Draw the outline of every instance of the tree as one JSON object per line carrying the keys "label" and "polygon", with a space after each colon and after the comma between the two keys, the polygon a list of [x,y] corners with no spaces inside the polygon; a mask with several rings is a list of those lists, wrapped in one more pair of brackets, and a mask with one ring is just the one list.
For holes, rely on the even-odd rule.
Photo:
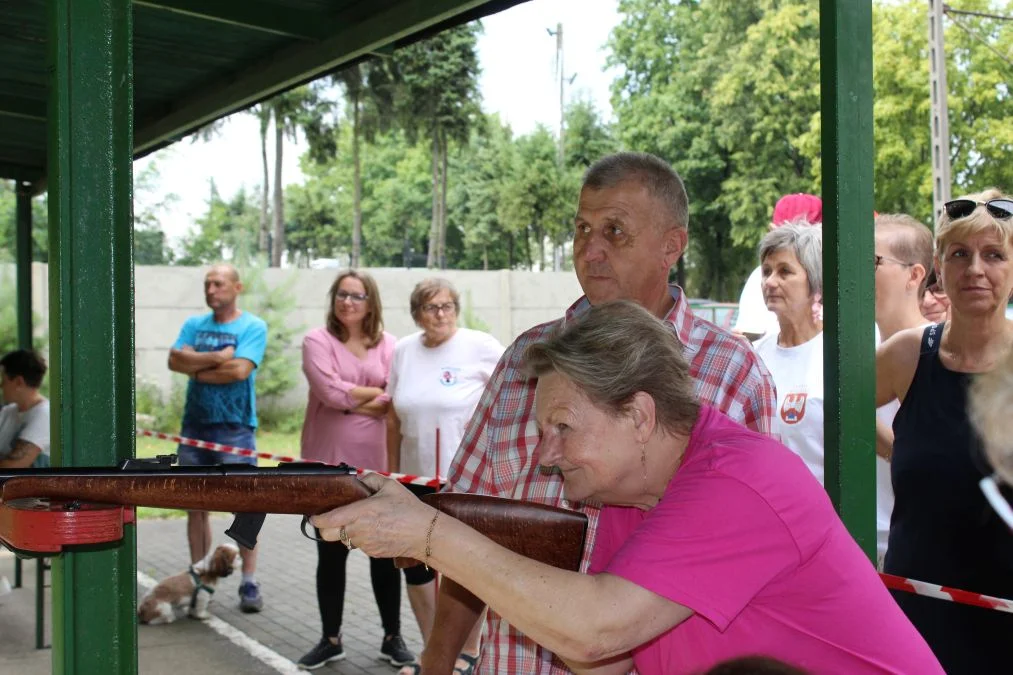
{"label": "tree", "polygon": [[183,253],[176,262],[181,265],[202,265],[225,261],[240,265],[250,264],[257,239],[259,222],[259,209],[244,189],[240,189],[228,203],[222,199],[212,178],[209,185],[208,211],[197,220],[196,228],[192,227],[182,242]]}
{"label": "tree", "polygon": [[[5,251],[9,253],[9,259],[13,260],[16,249],[17,197],[14,183],[4,180],[0,180],[0,251]],[[47,196],[43,195],[32,199],[32,260],[36,262],[48,262],[48,213]]]}
{"label": "tree", "polygon": [[336,74],[333,78],[343,89],[352,123],[353,197],[353,210],[351,267],[356,268],[360,266],[362,233],[362,215],[361,140],[372,141],[379,131],[390,127],[390,117],[383,113],[393,105],[393,82],[388,68],[382,60],[374,59],[354,64]]}
{"label": "tree", "polygon": [[479,113],[477,35],[481,28],[477,21],[441,32],[432,37],[408,46],[395,53],[393,66],[398,78],[396,105],[399,121],[413,144],[418,137],[428,138],[432,149],[431,159],[432,213],[427,260],[428,267],[445,267],[447,186],[449,142],[467,143],[470,125]]}
{"label": "tree", "polygon": [[161,222],[161,217],[165,211],[178,201],[179,197],[174,193],[157,196],[157,190],[160,174],[156,161],[152,161],[140,172],[134,174],[134,265],[164,265],[171,264],[175,255],[167,241]]}

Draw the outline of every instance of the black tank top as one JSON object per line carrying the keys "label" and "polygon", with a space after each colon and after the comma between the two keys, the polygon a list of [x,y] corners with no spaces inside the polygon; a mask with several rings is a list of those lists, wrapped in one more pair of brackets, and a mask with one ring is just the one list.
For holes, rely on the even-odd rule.
{"label": "black tank top", "polygon": [[[884,568],[887,573],[1013,600],[1013,534],[992,509],[977,486],[982,477],[991,473],[967,417],[967,392],[972,376],[946,369],[939,359],[939,345],[944,323],[927,327],[922,337],[921,352],[912,383],[893,423],[895,437],[891,471],[895,500]],[[894,598],[928,643],[949,675],[1012,672],[1009,644],[1013,637],[1013,615],[1006,613],[895,591]]]}

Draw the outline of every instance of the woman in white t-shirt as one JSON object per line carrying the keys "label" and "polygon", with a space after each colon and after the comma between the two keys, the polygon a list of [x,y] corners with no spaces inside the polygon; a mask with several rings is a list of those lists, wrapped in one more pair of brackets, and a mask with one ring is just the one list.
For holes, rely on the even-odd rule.
{"label": "woman in white t-shirt", "polygon": [[[399,340],[395,349],[387,391],[393,400],[388,415],[388,462],[392,471],[427,476],[445,476],[461,442],[466,427],[505,348],[495,338],[484,332],[459,327],[457,323],[460,307],[459,295],[450,282],[439,278],[422,280],[415,288],[410,299],[411,317],[422,330]],[[430,582],[408,586],[408,594],[424,640],[428,640],[435,613],[436,585]],[[470,672],[478,653],[478,632],[474,631],[459,662],[461,672]]]}
{"label": "woman in white t-shirt", "polygon": [[763,295],[767,307],[778,317],[779,332],[762,337],[754,345],[774,379],[777,392],[777,407],[771,433],[802,458],[822,485],[824,481],[824,437],[823,322],[819,304],[822,297],[822,227],[803,224],[788,224],[768,233],[760,243]]}

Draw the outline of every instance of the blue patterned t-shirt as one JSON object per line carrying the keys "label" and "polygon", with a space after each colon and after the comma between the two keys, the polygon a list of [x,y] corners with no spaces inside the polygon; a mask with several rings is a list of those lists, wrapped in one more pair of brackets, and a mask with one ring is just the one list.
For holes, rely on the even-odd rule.
{"label": "blue patterned t-shirt", "polygon": [[231,345],[235,351],[234,358],[246,358],[254,364],[254,368],[246,380],[223,384],[202,383],[191,379],[188,387],[183,419],[183,425],[237,424],[257,427],[255,388],[256,372],[263,358],[267,339],[267,327],[263,320],[248,312],[243,312],[238,318],[228,323],[215,323],[213,313],[187,318],[173,347],[178,350],[188,346],[198,352],[217,351]]}

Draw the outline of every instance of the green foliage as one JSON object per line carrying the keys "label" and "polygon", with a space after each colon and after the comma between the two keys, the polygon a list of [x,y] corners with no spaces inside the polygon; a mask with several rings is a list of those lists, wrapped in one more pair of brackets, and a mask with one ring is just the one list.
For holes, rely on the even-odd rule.
{"label": "green foliage", "polygon": [[[9,260],[13,260],[16,249],[17,199],[14,183],[6,180],[0,180],[0,252],[6,252]],[[32,199],[32,260],[38,262],[48,262],[48,208],[46,194]]]}
{"label": "green foliage", "polygon": [[174,253],[162,229],[160,218],[164,212],[179,200],[178,194],[170,193],[154,201],[160,174],[156,163],[151,162],[140,172],[134,175],[134,265],[165,265],[173,263]]}
{"label": "green foliage", "polygon": [[[745,278],[756,263],[755,245],[767,228],[774,202],[784,193],[820,191],[819,56],[819,5],[809,0],[698,0],[662,3],[645,0],[620,0],[621,20],[609,40],[609,63],[623,72],[613,83],[613,103],[623,144],[632,149],[652,152],[669,160],[683,176],[691,202],[690,248],[686,257],[689,295],[734,301]],[[874,3],[875,204],[880,212],[905,211],[927,222],[931,214],[931,178],[926,6],[922,0]],[[1013,168],[1007,160],[1013,137],[1013,117],[1008,115],[1010,65],[994,52],[1008,53],[1013,25],[985,18],[948,17],[946,33],[954,195],[1013,183]],[[989,0],[969,0],[960,9],[995,11]],[[970,36],[956,24],[958,19],[986,44]]]}
{"label": "green foliage", "polygon": [[268,334],[264,358],[257,370],[256,390],[258,401],[258,410],[273,411],[279,404],[280,399],[294,386],[299,369],[298,359],[289,348],[292,344],[295,335],[301,331],[303,326],[293,324],[289,319],[289,310],[294,304],[292,290],[296,277],[290,274],[286,280],[272,288],[265,281],[263,264],[249,264],[238,269],[244,288],[240,301],[241,308],[258,316],[266,322]]}
{"label": "green foliage", "polygon": [[[17,289],[14,264],[4,264],[0,269],[0,356],[18,348],[17,301]],[[33,349],[44,351],[48,345],[46,331],[33,330]],[[33,327],[38,328],[41,318],[33,312]],[[48,384],[44,384],[44,388],[48,389]],[[49,383],[47,378],[44,383]]]}
{"label": "green foliage", "polygon": [[474,313],[471,290],[465,291],[465,299],[463,311],[461,313],[461,325],[466,328],[483,331],[488,333],[492,331],[489,325]]}
{"label": "green foliage", "polygon": [[181,426],[188,379],[180,374],[172,374],[170,393],[167,397],[157,383],[139,377],[135,383],[135,410],[138,420],[138,426],[166,433],[177,433]]}
{"label": "green foliage", "polygon": [[256,196],[249,195],[243,187],[227,202],[222,199],[213,180],[211,180],[207,212],[197,219],[196,227],[192,227],[182,241],[182,253],[176,261],[179,265],[197,266],[222,261],[232,262],[238,266],[249,264],[257,247],[260,214]]}

